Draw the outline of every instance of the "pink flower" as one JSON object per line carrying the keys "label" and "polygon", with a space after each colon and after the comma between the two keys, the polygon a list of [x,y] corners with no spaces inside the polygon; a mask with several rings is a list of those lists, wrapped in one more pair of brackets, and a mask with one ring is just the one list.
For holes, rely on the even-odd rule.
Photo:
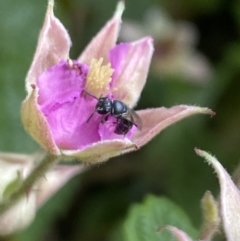
{"label": "pink flower", "polygon": [[161,108],[143,110],[136,112],[142,120],[142,129],[140,130],[134,125],[126,135],[121,135],[114,133],[117,123],[116,118],[111,116],[106,123],[101,123],[102,115],[95,113],[89,121],[87,121],[93,112],[98,101],[96,98],[107,97],[112,101],[119,100],[131,108],[135,106],[145,84],[153,52],[153,45],[151,37],[146,37],[134,42],[116,44],[121,21],[121,16],[124,9],[124,3],[120,1],[114,15],[92,40],[77,60],[70,60],[69,53],[71,43],[68,33],[61,23],[53,14],[54,0],[49,0],[49,2],[44,24],[40,34],[37,49],[31,66],[26,78],[26,84],[27,96],[22,105],[21,114],[24,127],[41,146],[53,154],[75,157],[85,162],[95,163],[104,161],[111,157],[134,150],[145,144],[164,128],[188,116],[199,113],[214,114],[209,109],[192,106],[176,106],[169,109]]}

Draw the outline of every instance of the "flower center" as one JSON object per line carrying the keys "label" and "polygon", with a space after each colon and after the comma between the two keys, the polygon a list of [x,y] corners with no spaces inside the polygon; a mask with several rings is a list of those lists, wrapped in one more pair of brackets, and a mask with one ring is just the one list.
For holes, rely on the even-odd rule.
{"label": "flower center", "polygon": [[85,90],[98,98],[102,96],[106,96],[108,94],[109,90],[109,84],[111,80],[112,73],[114,72],[114,69],[112,69],[110,63],[103,65],[103,57],[98,60],[97,59],[93,58],[90,63],[89,69],[86,82]]}

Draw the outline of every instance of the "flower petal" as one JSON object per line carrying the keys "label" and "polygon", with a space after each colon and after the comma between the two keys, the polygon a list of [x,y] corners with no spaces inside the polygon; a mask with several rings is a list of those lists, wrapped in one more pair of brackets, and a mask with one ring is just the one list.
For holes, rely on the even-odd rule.
{"label": "flower petal", "polygon": [[28,93],[32,91],[31,85],[36,83],[36,79],[43,71],[47,69],[51,66],[59,62],[60,60],[68,58],[69,50],[71,45],[71,41],[69,36],[66,30],[62,24],[54,15],[53,10],[54,4],[54,0],[48,0],[48,7],[43,27],[40,34],[37,47],[34,58],[26,78],[27,89]]}
{"label": "flower petal", "polygon": [[[29,175],[33,164],[33,156],[27,155],[8,153],[0,153],[0,199],[1,201],[8,196],[6,196],[6,191],[8,188],[8,195],[14,191],[12,184],[16,184],[15,181],[18,176],[21,177],[18,181],[21,183],[22,179]],[[3,214],[0,218],[0,236],[4,235],[8,235],[19,230],[24,228],[30,224],[34,218],[36,209],[36,192],[31,192],[27,196],[25,196],[10,209]]]}
{"label": "flower petal", "polygon": [[96,100],[93,98],[88,96],[85,98],[82,92],[85,85],[85,80],[88,68],[85,64],[80,64],[76,61],[72,61],[73,67],[70,68],[67,61],[60,61],[58,64],[53,66],[39,76],[37,82],[37,86],[39,89],[38,93],[39,95],[38,100],[39,108],[44,115],[50,128],[52,136],[57,146],[61,149],[68,149],[75,150],[92,143],[100,140],[98,129],[100,121],[100,116],[96,115],[93,117],[91,122],[87,123],[87,119],[92,113],[96,104]]}
{"label": "flower petal", "polygon": [[108,63],[108,55],[109,51],[116,43],[118,35],[120,29],[121,19],[122,14],[124,10],[124,1],[120,1],[117,6],[116,12],[115,13],[112,19],[106,23],[106,24],[91,41],[80,56],[79,55],[78,61],[89,65],[92,58],[98,59],[102,58],[104,59],[104,63]]}
{"label": "flower petal", "polygon": [[51,153],[56,155],[60,155],[60,151],[59,149],[56,145],[52,135],[48,124],[46,119],[44,115],[40,110],[38,105],[37,102],[38,93],[36,87],[32,92],[22,104],[21,111],[21,116],[24,128],[43,148],[47,150]]}
{"label": "flower petal", "polygon": [[25,165],[32,163],[33,161],[33,160],[32,156],[28,155],[21,154],[17,154],[8,152],[0,152],[0,160],[4,160],[6,162],[14,164],[14,163],[19,164],[27,164]]}
{"label": "flower petal", "polygon": [[108,160],[109,158],[120,155],[120,154],[129,152],[137,149],[136,145],[130,141],[126,138],[123,140],[119,139],[102,141],[101,142],[97,142],[91,145],[80,151],[62,150],[62,153],[67,156],[74,157],[75,157],[81,161],[84,162],[88,163],[93,164],[104,162]]}
{"label": "flower petal", "polygon": [[173,226],[167,226],[163,227],[159,227],[161,228],[157,231],[163,231],[161,230],[166,229],[170,231],[176,239],[178,241],[192,241],[192,239],[183,231]]}
{"label": "flower petal", "polygon": [[35,194],[30,194],[26,200],[26,197],[23,198],[14,206],[0,217],[0,235],[3,236],[15,233],[16,232],[29,226],[34,219],[35,215],[36,207],[36,199]]}
{"label": "flower petal", "polygon": [[55,169],[46,174],[44,179],[42,179],[38,186],[39,192],[37,192],[37,204],[38,208],[42,205],[52,196],[70,179],[79,173],[84,171],[86,169],[83,165],[71,166],[62,165],[58,165],[58,166],[54,168]]}
{"label": "flower petal", "polygon": [[141,92],[145,84],[153,52],[153,43],[152,38],[146,37],[138,41],[130,43],[123,43],[118,45],[111,50],[109,58],[112,66],[115,70],[113,74],[113,79],[111,83],[112,88],[112,92],[115,98],[119,99],[125,103],[130,107],[133,107],[139,99]]}
{"label": "flower petal", "polygon": [[195,152],[206,160],[208,164],[212,165],[217,174],[219,181],[221,190],[220,194],[221,210],[222,219],[226,236],[228,241],[233,241],[240,240],[240,231],[239,227],[240,213],[240,191],[234,183],[229,175],[219,162],[218,162],[216,158],[212,156],[208,153],[199,149],[195,148]]}
{"label": "flower petal", "polygon": [[68,62],[62,59],[58,64],[53,66],[47,70],[42,73],[37,79],[37,87],[39,88],[39,92],[38,103],[41,107],[42,112],[47,116],[52,110],[58,107],[56,105],[68,102],[73,99],[81,93],[85,85],[85,81],[88,69],[87,65],[80,64],[73,60],[74,67],[69,67]]}
{"label": "flower petal", "polygon": [[149,141],[156,135],[164,129],[174,123],[181,120],[182,119],[195,114],[207,114],[214,115],[215,113],[209,109],[207,108],[203,108],[195,106],[180,105],[176,106],[175,106],[168,109],[164,107],[152,109],[148,109],[139,111],[137,111],[138,115],[141,117],[142,121],[142,130],[134,133],[133,135],[132,142],[133,142],[139,147],[143,146],[145,144]]}

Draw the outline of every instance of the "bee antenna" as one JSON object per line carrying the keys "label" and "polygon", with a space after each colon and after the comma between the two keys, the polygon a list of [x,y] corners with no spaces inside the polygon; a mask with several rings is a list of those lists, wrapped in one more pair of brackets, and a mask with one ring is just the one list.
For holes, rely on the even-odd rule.
{"label": "bee antenna", "polygon": [[95,111],[89,116],[89,118],[87,120],[87,124],[89,122],[93,115],[94,115]]}
{"label": "bee antenna", "polygon": [[92,94],[85,90],[83,90],[85,93],[98,100],[98,98]]}

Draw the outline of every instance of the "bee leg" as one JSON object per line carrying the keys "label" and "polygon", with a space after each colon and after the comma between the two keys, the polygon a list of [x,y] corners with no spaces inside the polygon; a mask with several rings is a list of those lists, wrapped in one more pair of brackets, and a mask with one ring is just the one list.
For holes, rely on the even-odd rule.
{"label": "bee leg", "polygon": [[92,97],[93,97],[93,98],[98,100],[98,98],[86,90],[85,89],[81,92],[85,95],[83,96],[86,96],[86,94]]}
{"label": "bee leg", "polygon": [[94,114],[96,112],[94,111],[89,117],[86,122],[88,123]]}
{"label": "bee leg", "polygon": [[102,124],[106,122],[107,122],[109,115],[109,114],[102,116],[101,121]]}
{"label": "bee leg", "polygon": [[135,144],[131,144],[133,145],[127,147],[125,150],[135,148],[135,150],[139,150],[141,148]]}
{"label": "bee leg", "polygon": [[141,148],[135,144],[134,145],[135,149],[138,150]]}
{"label": "bee leg", "polygon": [[113,122],[111,123],[114,124],[118,124],[120,122],[119,118],[115,118],[117,119]]}

